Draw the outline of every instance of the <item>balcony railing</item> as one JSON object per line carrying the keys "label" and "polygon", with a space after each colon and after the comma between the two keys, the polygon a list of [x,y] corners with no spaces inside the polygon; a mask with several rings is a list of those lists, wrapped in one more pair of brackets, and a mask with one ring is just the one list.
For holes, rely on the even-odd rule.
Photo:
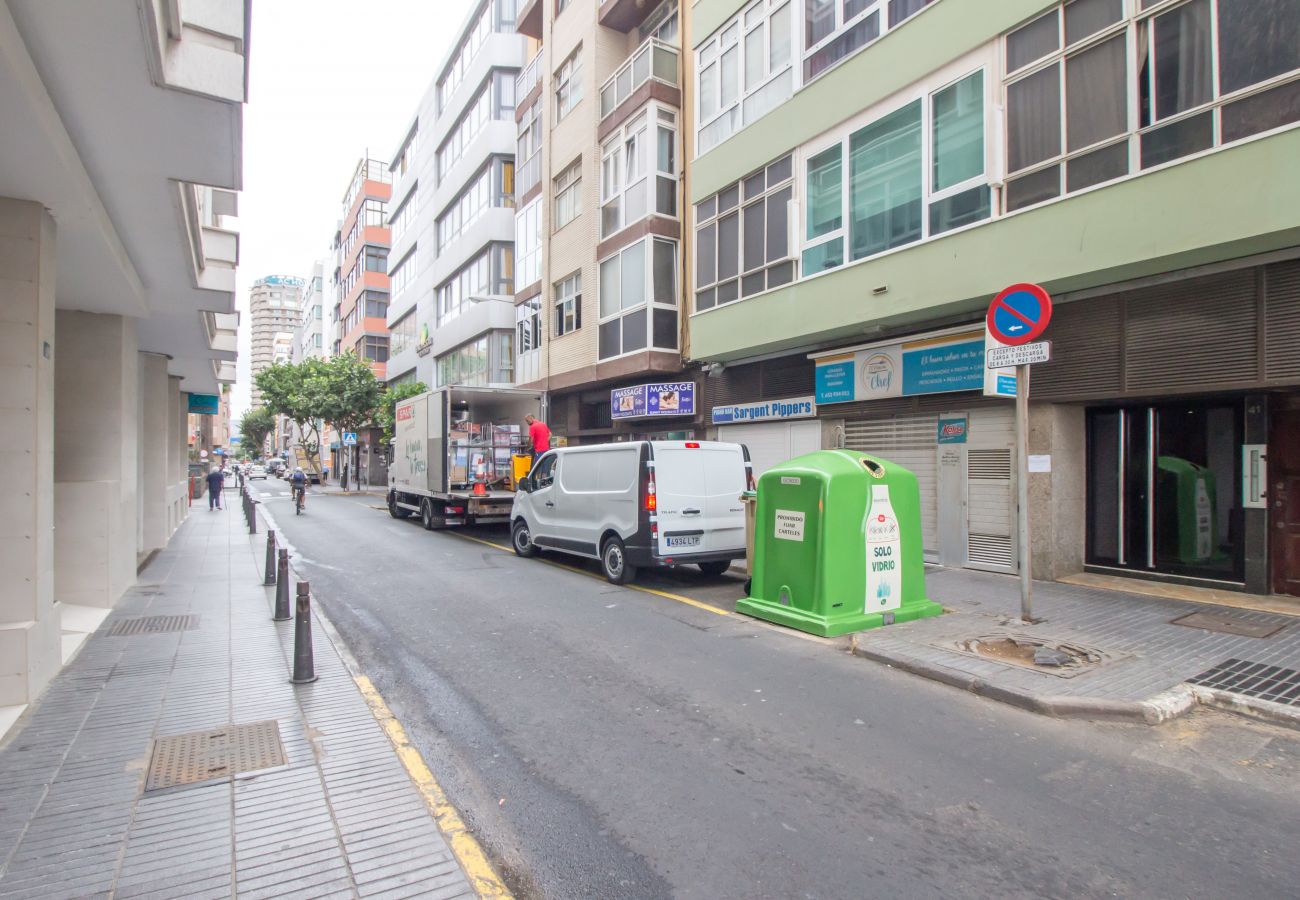
{"label": "balcony railing", "polygon": [[533,58],[517,77],[515,93],[516,103],[521,102],[538,83],[542,72],[544,49],[539,49]]}
{"label": "balcony railing", "polygon": [[611,114],[624,101],[643,84],[650,79],[675,87],[679,86],[678,65],[678,49],[651,36],[642,44],[602,86],[600,93],[600,116],[602,120]]}

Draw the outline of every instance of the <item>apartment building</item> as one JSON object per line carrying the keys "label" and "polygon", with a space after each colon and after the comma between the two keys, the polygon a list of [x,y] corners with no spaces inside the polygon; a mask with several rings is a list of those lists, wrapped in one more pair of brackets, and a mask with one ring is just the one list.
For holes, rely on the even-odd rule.
{"label": "apartment building", "polygon": [[326,358],[329,354],[326,338],[325,313],[326,303],[325,288],[326,260],[322,259],[314,262],[309,278],[304,279],[299,298],[300,315],[293,339],[293,361],[300,362],[309,358]]}
{"label": "apartment building", "polygon": [[332,313],[333,339],[332,356],[350,351],[366,361],[381,381],[385,379],[389,350],[387,320],[390,285],[388,262],[391,235],[386,218],[386,206],[391,196],[392,187],[386,166],[376,159],[362,158],[352,173],[342,200],[342,217],[334,240],[335,264],[332,279],[336,300]]}
{"label": "apartment building", "polygon": [[1016,569],[1013,379],[988,377],[983,365],[984,311],[997,291],[1015,282],[1037,282],[1054,295],[1053,360],[1032,368],[1029,486],[1034,574],[1052,578],[1094,572],[1264,593],[1300,594],[1300,180],[1300,0],[931,0],[698,0],[689,39],[693,151],[690,169],[690,356],[708,367],[703,398],[715,435],[748,443],[761,467],[807,449],[842,445],[886,456],[917,471],[922,487],[924,547],[930,562],[1008,572]]}
{"label": "apartment building", "polygon": [[391,339],[388,379],[391,384],[419,381],[429,386],[448,384],[512,386],[514,370],[515,85],[528,53],[528,40],[515,32],[516,0],[482,0],[470,10],[449,53],[425,93],[388,170],[393,185],[388,220],[393,239],[389,262],[392,296],[388,317]]}
{"label": "apartment building", "polygon": [[541,44],[518,81],[515,271],[516,379],[521,385],[548,390],[550,424],[559,439],[575,442],[694,435],[703,423],[696,410],[696,381],[683,372],[682,290],[683,238],[682,210],[683,110],[680,40],[682,11],[675,0],[582,2],[532,0],[521,7],[518,29]]}
{"label": "apartment building", "polygon": [[251,399],[252,409],[262,405],[261,393],[256,384],[256,377],[263,370],[278,362],[284,362],[284,347],[292,345],[294,335],[299,323],[299,307],[304,280],[293,276],[271,275],[256,279],[249,291]]}

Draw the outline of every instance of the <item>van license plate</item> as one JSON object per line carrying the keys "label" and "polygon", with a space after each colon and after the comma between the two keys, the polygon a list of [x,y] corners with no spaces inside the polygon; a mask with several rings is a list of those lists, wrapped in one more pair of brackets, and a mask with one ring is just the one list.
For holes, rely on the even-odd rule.
{"label": "van license plate", "polygon": [[690,536],[681,536],[675,537],[671,536],[667,537],[667,545],[669,548],[690,547],[695,547],[700,545],[700,535],[692,535]]}

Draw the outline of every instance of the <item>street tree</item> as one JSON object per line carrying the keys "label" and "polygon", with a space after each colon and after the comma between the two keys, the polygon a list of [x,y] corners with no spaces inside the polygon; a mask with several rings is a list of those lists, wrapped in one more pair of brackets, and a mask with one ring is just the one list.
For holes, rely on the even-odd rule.
{"label": "street tree", "polygon": [[[378,414],[383,387],[367,363],[353,353],[348,352],[323,362],[321,368],[325,398],[321,417],[340,433],[353,432],[373,422]],[[355,473],[357,465],[357,450],[354,446],[348,453],[351,460],[351,470]]]}
{"label": "street tree", "polygon": [[328,408],[330,384],[329,363],[314,356],[296,364],[276,364],[260,372],[256,378],[257,385],[268,408],[275,413],[284,416],[294,422],[301,436],[300,445],[310,460],[315,460],[319,469],[320,430]]}
{"label": "street tree", "polygon": [[239,428],[243,439],[241,443],[243,448],[255,454],[260,454],[263,449],[266,439],[275,429],[275,415],[268,407],[262,406],[245,412],[241,419]]}
{"label": "street tree", "polygon": [[427,391],[427,386],[421,382],[410,382],[388,387],[381,396],[380,407],[376,415],[376,425],[384,430],[382,440],[385,447],[392,441],[394,436],[395,410],[397,403]]}

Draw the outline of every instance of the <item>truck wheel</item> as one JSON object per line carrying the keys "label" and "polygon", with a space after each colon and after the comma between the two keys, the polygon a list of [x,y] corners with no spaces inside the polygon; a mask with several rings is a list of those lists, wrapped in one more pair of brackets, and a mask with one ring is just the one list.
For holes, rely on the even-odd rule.
{"label": "truck wheel", "polygon": [[421,513],[421,523],[426,530],[434,530],[432,502],[427,497],[421,501],[420,507]]}
{"label": "truck wheel", "polygon": [[726,560],[720,561],[709,561],[698,563],[698,567],[704,575],[711,577],[718,577],[725,573],[730,567],[730,562]]}
{"label": "truck wheel", "polygon": [[636,574],[636,567],[628,563],[623,542],[616,536],[610,538],[603,546],[601,556],[602,569],[608,581],[613,584],[620,585],[635,579]]}
{"label": "truck wheel", "polygon": [[409,510],[402,508],[397,505],[396,493],[390,493],[388,499],[388,510],[392,518],[397,519],[404,519],[410,516]]}
{"label": "truck wheel", "polygon": [[519,519],[515,523],[512,529],[512,543],[515,554],[523,558],[531,558],[537,556],[539,551],[536,545],[532,542],[529,528],[525,520]]}

